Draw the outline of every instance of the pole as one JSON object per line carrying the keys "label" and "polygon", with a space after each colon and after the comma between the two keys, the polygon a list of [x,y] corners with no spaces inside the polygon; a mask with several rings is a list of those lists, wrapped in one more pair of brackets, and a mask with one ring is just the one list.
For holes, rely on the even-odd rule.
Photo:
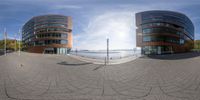
{"label": "pole", "polygon": [[77,51],[78,53],[77,47],[75,51],[76,53],[76,57],[77,55]]}
{"label": "pole", "polygon": [[109,63],[109,38],[107,38],[107,63]]}
{"label": "pole", "polygon": [[20,49],[20,40],[21,38],[20,29],[18,35],[19,33],[19,42],[18,40],[19,44],[18,42],[19,46],[18,44],[19,48],[19,57],[21,52]]}
{"label": "pole", "polygon": [[7,40],[6,42],[7,37],[6,28],[4,28],[4,53],[5,57],[7,54],[6,53],[6,47],[7,49],[6,44]]}
{"label": "pole", "polygon": [[17,38],[16,40],[17,36],[17,33],[15,33],[15,53],[17,50],[17,42],[16,44]]}

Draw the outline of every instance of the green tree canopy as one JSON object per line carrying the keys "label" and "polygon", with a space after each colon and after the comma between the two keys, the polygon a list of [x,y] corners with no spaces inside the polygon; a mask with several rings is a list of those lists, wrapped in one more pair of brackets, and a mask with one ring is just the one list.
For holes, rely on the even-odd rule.
{"label": "green tree canopy", "polygon": [[[20,41],[17,41],[12,39],[7,39],[6,42],[7,49],[15,50],[15,42],[16,44],[16,48],[18,51],[19,47],[19,42],[20,42],[20,46],[22,47],[22,42]],[[4,40],[0,40],[0,49],[4,49],[4,42],[5,44]]]}

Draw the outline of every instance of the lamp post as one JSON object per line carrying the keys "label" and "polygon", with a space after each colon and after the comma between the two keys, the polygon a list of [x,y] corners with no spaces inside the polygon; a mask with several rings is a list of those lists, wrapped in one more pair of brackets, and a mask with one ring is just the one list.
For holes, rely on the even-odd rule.
{"label": "lamp post", "polygon": [[76,47],[75,53],[76,51],[76,57],[78,52],[77,48]]}
{"label": "lamp post", "polygon": [[17,36],[17,33],[15,33],[15,53],[17,50],[17,38],[16,40]]}
{"label": "lamp post", "polygon": [[7,37],[6,28],[4,28],[4,55],[6,56],[7,55],[6,48],[7,48],[6,45],[7,40],[6,42]]}
{"label": "lamp post", "polygon": [[109,38],[107,38],[107,63],[109,63]]}
{"label": "lamp post", "polygon": [[19,44],[18,42],[19,46],[18,44],[19,48],[19,52],[18,50],[19,54],[19,57],[21,52],[20,49],[21,48],[20,43],[21,36],[20,29],[18,35],[19,33],[19,42],[18,40]]}

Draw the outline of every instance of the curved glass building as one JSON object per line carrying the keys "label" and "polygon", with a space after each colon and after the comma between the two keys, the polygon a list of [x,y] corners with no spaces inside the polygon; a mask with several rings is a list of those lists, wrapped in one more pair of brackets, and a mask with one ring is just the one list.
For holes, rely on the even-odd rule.
{"label": "curved glass building", "polygon": [[143,55],[144,54],[162,54],[171,53],[186,52],[193,48],[194,34],[194,26],[190,19],[185,15],[181,13],[170,11],[160,11],[154,10],[156,11],[146,11],[138,13],[136,13],[136,25],[137,27],[136,32],[137,46],[141,47]]}
{"label": "curved glass building", "polygon": [[61,54],[65,54],[69,53],[72,47],[72,18],[68,16],[58,15],[45,15],[41,16],[38,16],[34,17],[27,22],[23,27],[22,31],[22,35],[23,49],[26,51],[36,53],[48,53]]}

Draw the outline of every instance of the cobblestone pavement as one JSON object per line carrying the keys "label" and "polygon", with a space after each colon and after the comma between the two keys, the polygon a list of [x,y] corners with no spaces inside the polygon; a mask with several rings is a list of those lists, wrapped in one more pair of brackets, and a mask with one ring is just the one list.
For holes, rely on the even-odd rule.
{"label": "cobblestone pavement", "polygon": [[[136,60],[127,63],[116,65],[111,65],[107,66],[101,65],[97,65],[80,61],[75,59],[68,56],[49,55],[45,55],[26,53],[22,53],[20,57],[16,53],[12,53],[7,56],[0,56],[0,100],[200,100],[200,56],[192,57],[191,58],[177,59],[172,60],[168,59],[154,59],[145,57],[136,59]],[[178,54],[175,56],[184,55],[182,54]],[[192,55],[188,53],[187,55]]]}

